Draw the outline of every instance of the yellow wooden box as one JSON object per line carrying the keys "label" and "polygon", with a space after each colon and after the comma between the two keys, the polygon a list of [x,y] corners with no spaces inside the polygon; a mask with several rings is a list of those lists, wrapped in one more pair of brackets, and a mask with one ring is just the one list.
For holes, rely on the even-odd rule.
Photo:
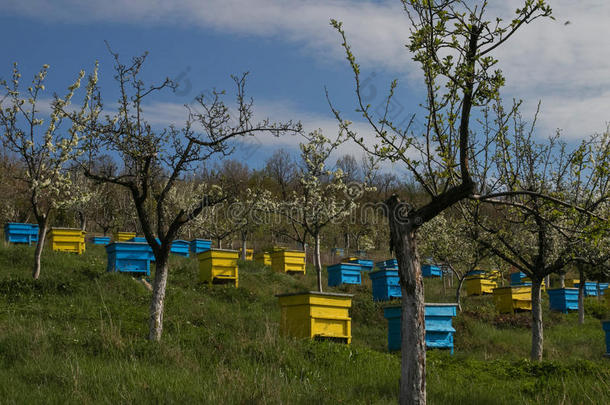
{"label": "yellow wooden box", "polygon": [[207,251],[199,253],[197,256],[199,263],[199,281],[212,284],[217,283],[232,283],[238,288],[238,268],[237,261],[239,256],[239,252],[235,250],[212,249]]}
{"label": "yellow wooden box", "polygon": [[[532,283],[531,278],[527,277],[526,277],[522,279],[522,282]],[[546,291],[546,285],[544,280],[542,280],[541,289],[542,291]]]}
{"label": "yellow wooden box", "polygon": [[261,252],[254,256],[254,258],[256,262],[265,266],[272,266],[271,255],[269,252]]}
{"label": "yellow wooden box", "polygon": [[283,335],[301,338],[319,338],[343,340],[347,344],[351,343],[351,319],[349,315],[353,296],[349,294],[328,293],[311,291],[307,292],[277,295],[281,309],[280,331]]}
{"label": "yellow wooden box", "polygon": [[476,276],[472,277],[467,277],[465,280],[466,291],[468,296],[480,295],[493,293],[493,289],[497,287],[497,283],[489,278],[480,276]]}
{"label": "yellow wooden box", "polygon": [[137,236],[135,232],[115,232],[114,235],[114,240],[115,242],[119,242],[128,241],[133,238]]}
{"label": "yellow wooden box", "polygon": [[341,260],[343,262],[344,262],[348,263],[352,261],[359,260],[359,257],[351,256],[350,257],[346,257]]}
{"label": "yellow wooden box", "polygon": [[51,245],[53,251],[71,252],[81,254],[85,251],[85,236],[86,232],[79,229],[63,228],[52,228],[49,234]]}
{"label": "yellow wooden box", "polygon": [[514,313],[518,310],[523,311],[531,311],[532,307],[531,298],[531,286],[509,286],[507,287],[501,287],[493,289],[493,295],[496,308],[500,313]]}
{"label": "yellow wooden box", "polygon": [[565,287],[573,288],[577,288],[576,284],[579,284],[581,280],[577,279],[566,279],[564,280],[565,284]]}
{"label": "yellow wooden box", "polygon": [[499,281],[502,279],[502,275],[500,271],[498,270],[491,270],[487,272],[486,272],[484,276],[488,279],[495,281]]}
{"label": "yellow wooden box", "polygon": [[[246,249],[246,260],[248,261],[252,261],[253,259],[253,249]],[[242,254],[242,250],[240,247],[239,252],[239,257],[241,260]]]}
{"label": "yellow wooden box", "polygon": [[287,250],[278,250],[271,253],[272,268],[274,271],[288,273],[301,273],[305,274],[305,252],[301,251]]}

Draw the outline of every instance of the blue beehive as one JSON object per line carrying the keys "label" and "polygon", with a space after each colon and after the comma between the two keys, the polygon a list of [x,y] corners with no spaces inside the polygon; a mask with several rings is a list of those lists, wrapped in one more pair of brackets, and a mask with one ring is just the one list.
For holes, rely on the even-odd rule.
{"label": "blue beehive", "polygon": [[110,242],[110,237],[104,236],[95,236],[91,237],[91,243],[95,245],[108,245]]}
{"label": "blue beehive", "polygon": [[598,283],[598,294],[600,295],[604,295],[605,290],[610,286],[610,283],[600,283],[602,282]]}
{"label": "blue beehive", "polygon": [[557,289],[551,289],[547,290],[549,295],[550,303],[550,309],[564,313],[568,313],[568,311],[573,310],[578,310],[578,288],[559,288]]}
{"label": "blue beehive", "polygon": [[[149,253],[149,259],[151,262],[155,262],[155,259],[154,254],[152,248],[148,243],[145,237],[134,237],[129,240],[129,242],[142,243],[146,244],[148,253]],[[159,238],[156,238],[157,242],[159,242]]]}
{"label": "blue beehive", "polygon": [[351,260],[350,263],[355,263],[360,265],[362,271],[372,271],[374,265],[372,260],[357,259],[355,260]]}
{"label": "blue beehive", "polygon": [[[510,279],[511,285],[518,285],[522,284],[522,279],[526,278],[527,277],[525,273],[521,272],[517,272],[515,273],[511,273],[510,275]],[[531,281],[530,284],[528,285],[531,285]]]}
{"label": "blue beehive", "polygon": [[[453,347],[455,330],[452,325],[452,318],[456,316],[457,312],[457,304],[431,304],[425,304],[425,324],[426,334],[425,336],[427,348],[436,348],[449,349],[453,355]],[[399,306],[384,307],[384,316],[388,321],[388,350],[393,351],[401,350],[401,318],[402,308]]]}
{"label": "blue beehive", "polygon": [[606,336],[606,356],[610,358],[610,320],[607,320],[602,322],[602,326]]}
{"label": "blue beehive", "polygon": [[[584,291],[584,295],[587,296],[597,296],[598,294],[598,287],[597,282],[585,282]],[[581,283],[574,283],[575,287],[579,288],[580,284]]]}
{"label": "blue beehive", "polygon": [[150,247],[147,243],[131,242],[115,242],[106,246],[106,250],[108,258],[107,271],[114,272],[144,273],[150,276]]}
{"label": "blue beehive", "polygon": [[13,243],[21,243],[30,245],[38,242],[38,234],[39,228],[38,224],[18,223],[6,223],[4,227],[5,238],[6,242]]}
{"label": "blue beehive", "polygon": [[401,298],[401,292],[399,280],[398,270],[386,269],[388,270],[379,270],[368,273],[372,283],[373,301],[386,301],[395,298]]}
{"label": "blue beehive", "polygon": [[338,263],[327,267],[328,277],[328,287],[337,286],[343,284],[350,284],[361,285],[361,265],[354,263]]}
{"label": "blue beehive", "polygon": [[423,265],[421,266],[422,276],[424,277],[428,277],[426,278],[433,277],[442,277],[442,272],[440,267],[435,265]]}
{"label": "blue beehive", "polygon": [[193,239],[190,243],[190,249],[192,253],[197,254],[206,251],[210,250],[212,245],[212,241],[211,240],[199,239]]}
{"label": "blue beehive", "polygon": [[356,250],[355,255],[361,257],[365,257],[367,255],[367,251],[363,250]]}
{"label": "blue beehive", "polygon": [[345,255],[345,250],[342,248],[332,248],[331,251],[332,254],[337,256],[342,257]]}
{"label": "blue beehive", "polygon": [[465,276],[467,277],[472,276],[481,276],[485,274],[485,270],[472,270],[468,272],[467,272]]}
{"label": "blue beehive", "polygon": [[189,242],[184,240],[174,240],[172,243],[170,250],[171,253],[177,254],[185,257],[189,257]]}

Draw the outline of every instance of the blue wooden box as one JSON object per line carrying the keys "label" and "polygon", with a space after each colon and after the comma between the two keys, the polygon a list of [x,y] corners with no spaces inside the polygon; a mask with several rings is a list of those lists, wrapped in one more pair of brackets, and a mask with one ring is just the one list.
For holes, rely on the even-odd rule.
{"label": "blue wooden box", "polygon": [[381,270],[398,270],[398,268],[397,259],[391,259],[387,260],[375,263],[376,267]]}
{"label": "blue wooden box", "polygon": [[522,279],[526,278],[527,277],[525,273],[521,272],[517,272],[515,273],[511,273],[510,276],[510,281],[511,285],[518,285],[522,284]]}
{"label": "blue wooden box", "polygon": [[558,288],[556,289],[548,289],[547,291],[549,295],[550,303],[550,309],[564,313],[567,313],[571,310],[578,311],[578,288]]}
{"label": "blue wooden box", "polygon": [[193,239],[190,243],[190,251],[195,254],[197,254],[210,250],[212,246],[212,242],[211,240],[201,239]]}
{"label": "blue wooden box", "polygon": [[110,237],[104,236],[92,236],[90,240],[93,245],[108,245],[110,242]]}
{"label": "blue wooden box", "polygon": [[603,329],[604,327],[604,332],[606,332],[606,356],[609,357],[610,357],[610,320],[606,321],[603,321],[602,324]]}
{"label": "blue wooden box", "polygon": [[6,223],[4,227],[5,238],[6,242],[11,243],[21,243],[30,245],[38,242],[38,234],[39,228],[38,224],[18,223]]}
{"label": "blue wooden box", "polygon": [[[587,296],[597,296],[598,294],[598,287],[597,282],[585,282],[584,291],[584,295]],[[580,283],[574,283],[574,286],[578,288],[580,287]]]}
{"label": "blue wooden box", "polygon": [[150,276],[150,247],[147,243],[133,242],[115,242],[106,246],[107,257],[108,261],[107,267],[107,271],[112,272],[144,273]]}
{"label": "blue wooden box", "polygon": [[189,257],[189,242],[184,240],[174,240],[172,243],[170,250],[171,253],[177,254],[185,257]]}
{"label": "blue wooden box", "polygon": [[399,280],[398,270],[379,270],[368,273],[372,283],[373,301],[387,301],[396,298],[401,298],[401,290]]}
{"label": "blue wooden box", "polygon": [[362,271],[372,271],[374,266],[374,264],[372,260],[357,259],[355,260],[351,260],[350,263],[355,263],[360,265]]}
{"label": "blue wooden box", "polygon": [[[457,304],[442,304],[430,303],[425,305],[425,326],[426,332],[425,336],[427,348],[434,348],[449,349],[453,355],[455,330],[452,325],[452,320],[457,314]],[[384,308],[384,316],[388,321],[388,351],[396,351],[401,349],[401,318],[402,308],[399,306],[392,306]]]}
{"label": "blue wooden box", "polygon": [[328,277],[328,286],[330,287],[337,286],[343,284],[348,284],[361,285],[361,266],[356,263],[338,263],[327,267]]}
{"label": "blue wooden box", "polygon": [[342,257],[345,255],[345,250],[342,248],[332,248],[331,251],[332,254],[337,256]]}
{"label": "blue wooden box", "polygon": [[434,277],[442,277],[442,272],[441,268],[435,265],[423,265],[421,266],[422,276],[427,278]]}
{"label": "blue wooden box", "polygon": [[472,276],[484,276],[485,272],[485,270],[472,270],[468,272],[467,272],[465,276],[467,277]]}
{"label": "blue wooden box", "polygon": [[598,294],[600,295],[604,295],[605,290],[610,286],[610,283],[600,283],[602,282],[598,283]]}

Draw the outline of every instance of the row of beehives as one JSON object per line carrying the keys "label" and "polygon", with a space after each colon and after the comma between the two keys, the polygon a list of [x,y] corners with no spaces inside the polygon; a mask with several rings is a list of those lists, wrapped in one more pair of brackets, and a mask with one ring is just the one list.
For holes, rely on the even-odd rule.
{"label": "row of beehives", "polygon": [[[54,227],[48,232],[47,236],[54,251],[64,251],[82,254],[85,250],[85,236],[86,232],[78,229],[62,228]],[[37,243],[39,238],[39,227],[37,224],[17,223],[7,223],[4,227],[5,240],[10,243],[31,245]]]}

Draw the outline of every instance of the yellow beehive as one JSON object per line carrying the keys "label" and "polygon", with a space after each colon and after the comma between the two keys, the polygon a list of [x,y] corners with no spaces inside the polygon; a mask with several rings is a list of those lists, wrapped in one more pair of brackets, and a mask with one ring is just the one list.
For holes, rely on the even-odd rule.
{"label": "yellow beehive", "polygon": [[352,261],[359,260],[359,257],[351,256],[350,257],[346,257],[341,260],[343,262],[344,262],[348,263]]}
{"label": "yellow beehive", "polygon": [[128,241],[133,238],[137,236],[135,232],[120,232],[120,231],[114,233],[114,240],[115,242],[119,242]]}
{"label": "yellow beehive", "polygon": [[305,274],[305,252],[301,251],[287,250],[278,250],[271,253],[272,268],[274,271],[288,273],[301,273]]}
{"label": "yellow beehive", "polygon": [[502,275],[500,271],[498,270],[491,270],[485,273],[485,277],[490,280],[496,281],[496,282],[501,280],[502,279]]}
{"label": "yellow beehive", "polygon": [[[526,277],[522,279],[522,282],[532,283],[531,278],[527,277]],[[541,289],[542,291],[546,291],[546,285],[544,280],[542,280]]]}
{"label": "yellow beehive", "polygon": [[272,265],[271,256],[269,252],[261,252],[254,256],[256,262],[265,266],[270,266]]}
{"label": "yellow beehive", "polygon": [[[246,260],[248,261],[252,261],[253,259],[253,249],[246,249]],[[241,260],[242,254],[242,250],[240,247],[239,252],[239,257]]]}
{"label": "yellow beehive", "polygon": [[238,267],[237,262],[239,255],[238,251],[232,250],[213,249],[199,253],[197,256],[199,263],[199,281],[206,283],[232,283],[238,288]]}
{"label": "yellow beehive", "polygon": [[531,298],[531,286],[510,286],[506,287],[494,288],[493,295],[496,308],[500,313],[513,313],[518,310],[531,311],[532,307]]}
{"label": "yellow beehive", "polygon": [[51,244],[53,251],[71,252],[81,254],[85,251],[85,236],[86,232],[79,229],[63,228],[52,228],[49,234]]}
{"label": "yellow beehive", "polygon": [[493,289],[497,287],[497,283],[494,281],[486,277],[476,276],[471,277],[467,277],[465,280],[466,291],[468,296],[488,294],[493,294]]}
{"label": "yellow beehive", "polygon": [[565,279],[565,286],[571,288],[577,288],[577,286],[576,285],[580,283],[580,280],[578,279]]}
{"label": "yellow beehive", "polygon": [[301,338],[324,338],[344,340],[347,344],[351,343],[351,319],[349,315],[353,296],[348,294],[313,292],[309,292],[277,295],[281,309],[280,331],[283,335]]}

